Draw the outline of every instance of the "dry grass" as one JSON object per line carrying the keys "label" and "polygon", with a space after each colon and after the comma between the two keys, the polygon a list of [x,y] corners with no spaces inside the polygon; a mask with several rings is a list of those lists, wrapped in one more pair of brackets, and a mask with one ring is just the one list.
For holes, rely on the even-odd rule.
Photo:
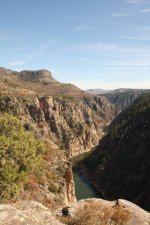
{"label": "dry grass", "polygon": [[88,203],[86,204],[75,213],[73,217],[69,216],[63,216],[60,221],[68,225],[126,225],[131,216],[131,212],[128,210],[124,208],[119,206],[113,207],[105,207],[101,205],[102,204],[95,202],[97,203]]}

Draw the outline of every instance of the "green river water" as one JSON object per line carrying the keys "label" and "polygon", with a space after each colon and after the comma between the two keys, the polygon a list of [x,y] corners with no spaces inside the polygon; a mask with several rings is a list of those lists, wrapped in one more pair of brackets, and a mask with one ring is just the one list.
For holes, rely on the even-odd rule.
{"label": "green river water", "polygon": [[74,177],[75,191],[75,192],[77,200],[89,198],[97,198],[101,196],[98,193],[91,184],[89,180],[85,175],[76,173],[76,172],[73,173]]}

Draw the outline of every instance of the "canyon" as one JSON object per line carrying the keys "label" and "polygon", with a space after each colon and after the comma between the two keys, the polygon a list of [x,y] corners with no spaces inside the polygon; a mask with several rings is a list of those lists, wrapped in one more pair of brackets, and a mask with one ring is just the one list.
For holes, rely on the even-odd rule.
{"label": "canyon", "polygon": [[[72,169],[71,159],[76,156],[86,152],[91,152],[89,160],[94,164],[97,156],[99,161],[99,154],[95,157],[95,152],[97,152],[100,144],[102,142],[109,131],[108,127],[118,114],[120,109],[110,102],[106,96],[102,95],[98,96],[94,96],[83,91],[73,85],[61,83],[53,78],[51,72],[46,70],[32,71],[24,71],[18,72],[3,68],[0,68],[0,115],[7,113],[14,115],[21,121],[25,129],[33,133],[35,137],[46,143],[47,149],[43,157],[45,166],[42,170],[42,176],[37,178],[35,175],[31,174],[28,179],[27,183],[18,197],[16,205],[2,205],[5,221],[9,212],[13,212],[13,210],[26,210],[28,206],[36,214],[38,210],[44,211],[51,221],[55,221],[51,224],[63,224],[55,220],[46,207],[52,210],[60,208],[60,213],[65,205],[69,205],[74,208],[74,206],[80,209],[80,201],[77,207]],[[142,220],[141,224],[148,224],[149,216],[143,209],[139,209],[142,215],[140,220]],[[23,218],[31,224],[36,218],[25,218],[23,213]],[[91,171],[89,169],[88,174],[95,185],[98,186],[94,179],[91,175]],[[112,203],[107,203],[113,207],[117,202]],[[44,206],[38,204],[32,201],[41,202]],[[24,211],[15,211],[20,215]],[[41,224],[40,220],[34,224]],[[135,224],[135,220],[130,223],[128,224]],[[91,150],[97,146],[96,151]],[[100,200],[101,204],[104,204],[103,200]],[[136,213],[136,205],[133,209]],[[21,205],[23,205],[23,208],[18,209]],[[94,198],[93,202],[98,202]],[[129,205],[126,201],[125,206]],[[12,217],[16,215],[12,213]],[[144,214],[147,217],[144,219]],[[30,216],[28,209],[28,215]],[[95,172],[97,167],[95,167]]]}
{"label": "canyon", "polygon": [[[101,139],[104,134],[104,130],[110,123],[114,119],[117,112],[114,106],[103,96],[97,97],[91,96],[70,84],[62,84],[54,79],[49,71],[44,70],[36,71],[24,71],[20,72],[12,71],[1,67],[0,72],[0,114],[2,115],[6,113],[12,114],[21,120],[25,129],[30,131],[39,139],[45,141],[49,149],[44,157],[46,168],[43,172],[42,181],[37,181],[36,177],[31,176],[28,182],[31,187],[23,190],[21,198],[26,199],[38,200],[47,206],[64,202],[67,203],[72,202],[75,198],[72,171],[70,159],[74,156],[90,150],[98,144],[99,139]],[[52,175],[44,175],[49,173],[49,170]]]}
{"label": "canyon", "polygon": [[149,153],[149,134],[150,120],[149,116],[150,108],[150,94],[148,93],[138,98],[130,107],[123,112],[111,123],[108,134],[100,141],[98,146],[91,154],[89,158],[85,159],[85,164],[84,169],[86,169],[93,182],[103,195],[104,198],[111,200],[115,198],[123,198],[133,202],[137,204],[143,208],[149,211],[150,209],[150,198],[149,200],[150,192],[150,182],[149,172],[150,168],[149,161],[150,154]]}

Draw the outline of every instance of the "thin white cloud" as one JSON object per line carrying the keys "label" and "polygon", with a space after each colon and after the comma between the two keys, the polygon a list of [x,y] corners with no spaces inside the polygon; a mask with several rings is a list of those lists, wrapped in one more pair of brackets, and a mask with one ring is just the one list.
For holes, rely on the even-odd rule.
{"label": "thin white cloud", "polygon": [[104,43],[99,43],[91,45],[91,48],[99,50],[111,50],[117,47],[116,45],[112,44],[104,44],[106,43],[102,44]]}
{"label": "thin white cloud", "polygon": [[113,59],[99,60],[94,60],[88,63],[90,65],[92,65],[99,69],[107,70],[111,71],[112,70],[118,70],[123,71],[128,68],[128,70],[133,70],[138,71],[139,69],[143,71],[144,70],[149,70],[150,68],[150,56],[144,56],[140,57],[140,52],[136,52],[133,54],[139,54],[139,56],[133,55],[127,52],[127,55],[125,51],[123,57],[122,54],[123,53],[122,51],[120,55],[118,52],[118,59],[117,57]]}
{"label": "thin white cloud", "polygon": [[134,28],[134,30],[143,31],[150,31],[150,27],[136,27],[138,28]]}
{"label": "thin white cloud", "polygon": [[96,25],[98,21],[91,19],[87,19],[82,23],[78,24],[73,30],[74,32],[78,32],[91,31],[96,29],[95,26]]}
{"label": "thin white cloud", "polygon": [[21,60],[23,61],[16,61],[9,63],[9,66],[17,66],[24,65],[26,62],[26,60]]}
{"label": "thin white cloud", "polygon": [[80,50],[83,51],[83,50],[87,51],[89,50],[100,51],[105,50],[107,51],[115,49],[117,46],[117,45],[109,43],[86,43],[88,44],[84,44],[79,46],[72,47],[76,50]]}
{"label": "thin white cloud", "polygon": [[83,25],[79,25],[72,30],[75,32],[79,32],[90,31],[96,29],[91,25],[93,24],[81,24]]}
{"label": "thin white cloud", "polygon": [[119,13],[114,13],[113,12],[112,17],[128,17],[132,15],[133,14],[121,12],[120,13],[118,12]]}
{"label": "thin white cloud", "polygon": [[140,10],[140,13],[150,13],[150,8],[148,8]]}
{"label": "thin white cloud", "polygon": [[48,49],[49,45],[55,43],[59,41],[59,39],[57,38],[53,38],[55,39],[52,39],[48,41],[41,44],[34,52],[30,54],[25,58],[23,60],[19,60],[15,61],[9,63],[10,66],[18,66],[26,64],[28,62],[38,56],[42,53]]}
{"label": "thin white cloud", "polygon": [[0,48],[0,53],[13,53],[24,52],[28,52],[32,50],[33,51],[35,51],[35,49],[27,48]]}
{"label": "thin white cloud", "polygon": [[150,41],[150,37],[146,37],[134,36],[119,36],[116,38],[125,39],[132,40],[145,41]]}
{"label": "thin white cloud", "polygon": [[[105,52],[105,56],[107,56],[107,61],[113,57],[113,59],[123,58],[127,57],[134,58],[134,59],[139,58],[145,60],[150,56],[150,48],[148,47],[139,47],[134,45],[132,46],[131,44],[127,45],[128,44],[122,45],[124,44],[117,45],[117,43],[112,44],[106,43],[89,43],[81,45],[71,47],[71,50],[82,53],[84,56],[80,58],[78,58],[78,61],[87,62],[87,61],[93,63],[95,60],[96,62],[102,60],[104,61],[103,55]],[[137,40],[150,41],[150,38],[142,37],[136,37],[120,36],[116,36],[116,38],[121,39],[128,39]],[[93,58],[93,54],[91,58],[90,56],[89,53],[96,54],[96,59]],[[87,54],[88,51],[88,58],[85,54]],[[108,54],[109,52],[109,56]]]}
{"label": "thin white cloud", "polygon": [[126,17],[137,16],[141,14],[146,14],[150,13],[150,8],[144,8],[142,9],[137,11],[127,12],[116,12],[112,13],[112,15],[110,16],[115,17]]}
{"label": "thin white cloud", "polygon": [[147,0],[123,0],[124,3],[132,4],[136,4],[147,3],[149,1]]}

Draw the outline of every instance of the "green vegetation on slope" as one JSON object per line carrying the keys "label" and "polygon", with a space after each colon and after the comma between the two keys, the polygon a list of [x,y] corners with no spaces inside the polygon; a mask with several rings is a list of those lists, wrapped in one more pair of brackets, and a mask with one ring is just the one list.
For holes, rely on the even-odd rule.
{"label": "green vegetation on slope", "polygon": [[6,202],[17,198],[20,192],[27,179],[29,174],[33,173],[37,170],[39,170],[42,163],[42,159],[41,154],[44,152],[45,148],[43,144],[37,140],[35,138],[32,134],[24,129],[20,121],[16,117],[6,114],[0,117],[0,202]]}
{"label": "green vegetation on slope", "polygon": [[107,199],[124,198],[139,204],[142,207],[150,211],[150,177],[149,173],[150,169],[150,162],[149,164],[150,156],[150,94],[145,94],[140,97],[136,100],[132,106],[131,106],[117,117],[112,123],[110,127],[110,130],[107,136],[103,138],[99,145],[96,149],[85,162],[87,169],[94,182],[99,189]]}

